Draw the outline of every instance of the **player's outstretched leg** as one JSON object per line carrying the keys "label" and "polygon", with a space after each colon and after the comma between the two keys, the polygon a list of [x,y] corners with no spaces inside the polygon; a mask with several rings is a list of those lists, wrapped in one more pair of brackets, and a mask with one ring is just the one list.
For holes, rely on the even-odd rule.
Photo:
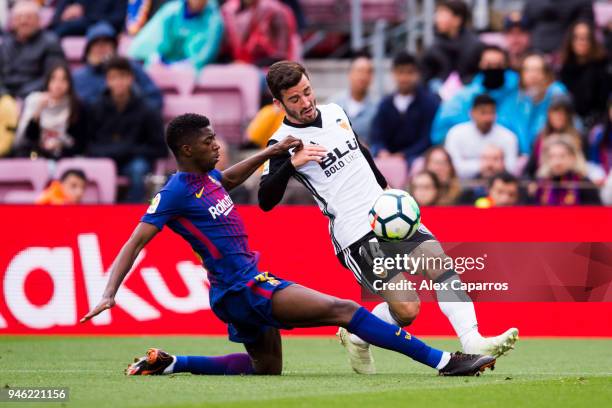
{"label": "player's outstretched leg", "polygon": [[160,375],[187,372],[192,374],[209,375],[248,375],[252,374],[269,375],[280,375],[282,370],[282,345],[279,330],[274,328],[270,328],[254,342],[244,345],[248,353],[237,353],[219,356],[190,356],[172,355],[160,349],[150,348],[144,357],[136,358],[133,364],[129,365],[125,371],[126,375]]}
{"label": "player's outstretched leg", "polygon": [[282,346],[280,332],[274,328],[269,328],[252,343],[244,344],[248,353],[237,353],[220,356],[188,356],[172,355],[160,349],[150,348],[144,357],[136,358],[133,364],[129,365],[125,371],[126,375],[160,375],[187,372],[192,374],[209,375],[248,375],[252,374],[269,375],[280,375],[282,370]]}
{"label": "player's outstretched leg", "polygon": [[439,370],[441,375],[475,375],[495,365],[495,358],[490,356],[474,355],[458,353],[453,354],[432,348],[401,328],[384,322],[353,301],[336,298],[299,285],[292,285],[280,291],[275,292],[272,298],[272,315],[281,323],[295,327],[340,326],[355,334],[367,342],[374,345],[401,353],[417,361]]}
{"label": "player's outstretched leg", "polygon": [[[512,350],[518,339],[519,332],[517,328],[511,328],[497,337],[483,337],[479,332],[475,309],[471,299],[467,293],[460,288],[460,277],[455,271],[435,268],[427,268],[422,270],[428,278],[439,284],[441,289],[436,290],[438,305],[453,327],[462,345],[463,350],[467,353],[486,354],[498,357]],[[439,257],[443,259],[448,258],[438,240],[427,240],[419,245],[417,249],[413,252],[413,256],[421,256],[431,259]]]}

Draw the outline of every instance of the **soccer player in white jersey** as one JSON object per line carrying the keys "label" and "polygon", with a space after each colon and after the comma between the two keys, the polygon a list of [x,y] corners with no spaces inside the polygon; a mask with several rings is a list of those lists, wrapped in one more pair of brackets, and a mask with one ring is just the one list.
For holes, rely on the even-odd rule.
{"label": "soccer player in white jersey", "polygon": [[[286,113],[283,123],[270,139],[269,146],[291,136],[301,139],[304,147],[273,159],[266,163],[260,184],[259,206],[267,212],[282,200],[289,178],[294,177],[310,191],[324,215],[328,217],[330,234],[335,251],[342,265],[351,271],[362,286],[382,296],[387,302],[377,305],[373,310],[374,314],[387,322],[401,327],[409,325],[418,315],[420,304],[416,293],[398,297],[396,293],[374,290],[366,252],[360,251],[363,245],[376,240],[368,221],[368,213],[372,204],[387,186],[386,180],[376,167],[370,153],[359,141],[344,111],[336,104],[318,105],[306,69],[297,62],[281,61],[271,66],[267,76],[267,82],[273,96],[275,105]],[[438,304],[455,330],[466,353],[500,356],[511,350],[518,338],[518,329],[512,328],[497,337],[486,338],[480,334],[473,304],[465,292],[455,291],[442,296],[438,291]],[[348,352],[351,365],[356,372],[366,374],[375,373],[374,363],[368,344],[358,337],[341,328],[337,334]],[[419,250],[429,256],[445,256],[434,236],[423,226],[408,240]],[[425,275],[437,282],[451,282],[460,278],[453,270],[445,271],[424,270]],[[387,282],[402,279],[400,275],[388,275]]]}

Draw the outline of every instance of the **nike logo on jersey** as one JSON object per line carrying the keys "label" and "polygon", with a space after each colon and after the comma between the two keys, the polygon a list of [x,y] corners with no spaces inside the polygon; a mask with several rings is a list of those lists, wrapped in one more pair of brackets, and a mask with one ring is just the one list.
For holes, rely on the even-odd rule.
{"label": "nike logo on jersey", "polygon": [[205,188],[203,186],[202,188],[199,192],[195,194],[196,198],[199,198],[197,199],[201,198],[201,197],[203,193]]}
{"label": "nike logo on jersey", "polygon": [[208,210],[214,220],[222,215],[227,216],[234,208],[234,203],[228,193],[221,199],[217,200],[216,204],[209,207]]}

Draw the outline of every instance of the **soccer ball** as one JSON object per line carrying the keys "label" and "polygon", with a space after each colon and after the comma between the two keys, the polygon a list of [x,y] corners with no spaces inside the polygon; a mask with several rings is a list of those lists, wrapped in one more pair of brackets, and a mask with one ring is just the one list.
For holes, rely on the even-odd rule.
{"label": "soccer ball", "polygon": [[369,220],[372,229],[377,236],[383,239],[391,241],[396,240],[403,240],[409,238],[418,230],[421,221],[420,210],[417,203],[411,195],[404,191],[397,189],[386,190],[375,201],[369,213]]}

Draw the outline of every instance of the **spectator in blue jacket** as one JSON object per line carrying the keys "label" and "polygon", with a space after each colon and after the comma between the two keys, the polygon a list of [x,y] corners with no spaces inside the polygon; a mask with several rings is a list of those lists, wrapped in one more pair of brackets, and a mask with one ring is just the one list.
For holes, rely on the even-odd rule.
{"label": "spectator in blue jacket", "polygon": [[549,108],[552,101],[568,94],[564,85],[555,80],[553,68],[546,60],[542,54],[532,53],[525,57],[520,68],[520,87],[518,104],[519,108],[515,117],[516,127],[520,129],[517,133],[520,154],[530,154],[536,137],[545,127]]}
{"label": "spectator in blue jacket", "polygon": [[162,62],[167,64],[182,63],[188,63],[199,71],[206,65],[214,62],[221,45],[223,34],[223,20],[216,0],[175,0],[165,4],[142,29],[134,39],[128,52],[133,58],[144,61],[148,65],[157,62]]}
{"label": "spectator in blue jacket", "polygon": [[489,45],[482,50],[479,65],[480,71],[471,83],[465,87],[449,100],[442,104],[435,117],[432,129],[431,140],[433,144],[442,144],[450,128],[456,125],[470,120],[470,110],[476,96],[485,93],[492,97],[495,101],[497,109],[497,120],[499,124],[509,129],[520,138],[524,137],[521,133],[521,127],[516,119],[519,111],[518,97],[519,89],[519,75],[508,68],[508,60],[506,52],[497,46]]}
{"label": "spectator in blue jacket", "polygon": [[419,66],[415,57],[405,52],[401,52],[393,59],[393,74],[397,88],[396,92],[384,97],[379,106],[373,121],[371,132],[371,146],[373,154],[377,157],[399,156],[404,158],[409,165],[415,159],[424,153],[431,144],[429,137],[434,116],[439,105],[439,98],[420,83],[421,77]]}
{"label": "spectator in blue jacket", "polygon": [[[84,54],[85,65],[76,69],[73,74],[75,89],[80,99],[88,104],[92,104],[101,97],[106,87],[106,82],[104,70],[104,62],[117,54],[117,35],[112,26],[105,22],[101,22],[91,27],[87,32],[87,42]],[[130,61],[134,78],[134,91],[145,99],[148,105],[157,111],[161,111],[163,106],[163,97],[160,90],[137,62]]]}
{"label": "spectator in blue jacket", "polygon": [[82,36],[87,32],[88,28],[97,23],[105,21],[111,24],[117,32],[122,31],[125,20],[127,8],[127,0],[59,0],[56,5],[55,12],[52,21],[52,28],[58,36],[62,37],[67,36]]}

